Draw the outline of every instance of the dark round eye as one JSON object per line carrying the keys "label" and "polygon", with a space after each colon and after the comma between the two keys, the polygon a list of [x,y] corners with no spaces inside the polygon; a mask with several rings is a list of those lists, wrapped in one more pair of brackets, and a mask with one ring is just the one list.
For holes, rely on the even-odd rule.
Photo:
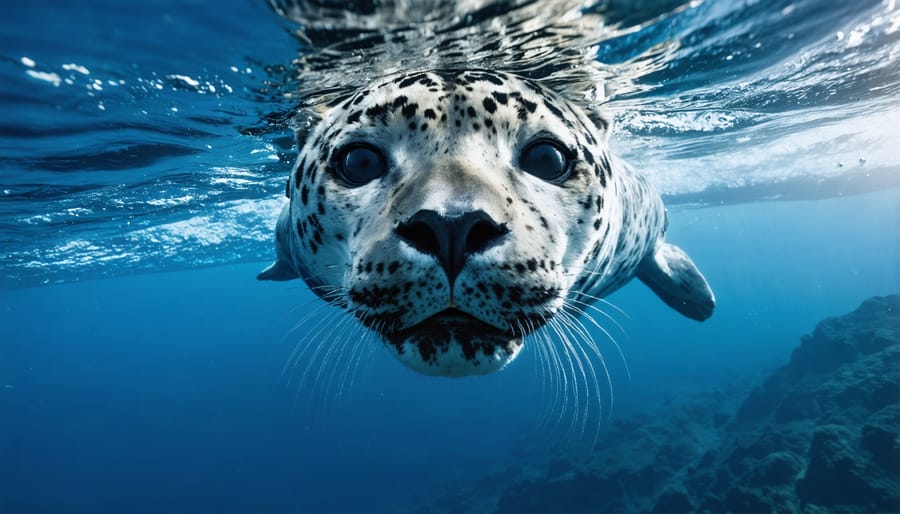
{"label": "dark round eye", "polygon": [[387,168],[386,158],[380,150],[370,145],[355,144],[347,147],[339,153],[338,168],[342,178],[351,186],[360,186],[385,175]]}
{"label": "dark round eye", "polygon": [[565,177],[569,169],[569,160],[565,151],[560,144],[553,141],[539,140],[528,145],[522,152],[519,158],[519,167],[530,174],[547,181],[557,181]]}

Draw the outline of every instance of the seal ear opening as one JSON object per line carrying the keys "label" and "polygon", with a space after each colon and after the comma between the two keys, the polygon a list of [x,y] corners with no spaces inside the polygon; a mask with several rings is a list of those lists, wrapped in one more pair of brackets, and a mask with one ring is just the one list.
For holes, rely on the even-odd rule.
{"label": "seal ear opening", "polygon": [[711,316],[715,306],[715,297],[705,278],[684,251],[674,245],[659,241],[653,254],[644,258],[637,271],[637,277],[668,305],[686,317],[702,322]]}

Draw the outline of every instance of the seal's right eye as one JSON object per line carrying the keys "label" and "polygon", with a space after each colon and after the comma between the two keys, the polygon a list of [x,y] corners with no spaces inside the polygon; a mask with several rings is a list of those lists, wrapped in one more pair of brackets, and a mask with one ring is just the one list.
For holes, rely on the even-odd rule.
{"label": "seal's right eye", "polygon": [[570,159],[568,153],[560,143],[549,139],[540,139],[526,146],[519,158],[519,167],[530,174],[547,181],[557,183],[564,181],[570,170]]}
{"label": "seal's right eye", "polygon": [[338,153],[337,168],[341,179],[351,187],[361,186],[385,175],[387,170],[387,159],[379,149],[371,145],[365,144],[353,144],[344,148]]}

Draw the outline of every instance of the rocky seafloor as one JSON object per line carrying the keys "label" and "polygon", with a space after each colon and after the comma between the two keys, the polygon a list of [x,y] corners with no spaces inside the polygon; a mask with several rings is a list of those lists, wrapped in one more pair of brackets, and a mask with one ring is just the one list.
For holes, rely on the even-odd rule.
{"label": "rocky seafloor", "polygon": [[602,436],[603,445],[588,454],[557,455],[552,460],[513,464],[449,492],[413,511],[421,514],[441,512],[489,512],[497,514],[557,513],[738,514],[784,513],[835,514],[900,513],[900,295],[870,298],[848,315],[823,320],[794,350],[789,362],[738,399],[724,389],[697,395],[662,409],[631,413],[608,424]]}

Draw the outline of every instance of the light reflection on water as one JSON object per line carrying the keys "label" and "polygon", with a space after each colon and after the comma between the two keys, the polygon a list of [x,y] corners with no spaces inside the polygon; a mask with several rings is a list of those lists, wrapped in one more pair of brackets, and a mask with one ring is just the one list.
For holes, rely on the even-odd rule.
{"label": "light reflection on water", "polygon": [[[271,2],[273,9],[294,21],[284,21],[261,3],[224,4],[215,11],[177,3],[125,8],[99,1],[57,6],[53,16],[38,8],[2,9],[12,22],[0,29],[7,44],[0,54],[1,106],[8,115],[0,123],[0,238],[5,242],[2,288],[95,276],[270,258],[271,230],[294,153],[289,117],[298,103],[328,99],[392,71],[414,68],[469,66],[508,70],[544,80],[575,101],[612,111],[616,121],[611,145],[659,186],[669,205],[713,205],[775,199],[822,198],[900,186],[898,149],[900,13],[894,0],[845,3],[822,0],[789,2],[671,1],[601,1],[586,7],[574,1],[518,2],[382,2],[379,13],[354,15],[320,8],[329,2]],[[70,40],[63,49],[39,35],[43,33]],[[100,11],[113,17],[102,24],[92,23]]]}

